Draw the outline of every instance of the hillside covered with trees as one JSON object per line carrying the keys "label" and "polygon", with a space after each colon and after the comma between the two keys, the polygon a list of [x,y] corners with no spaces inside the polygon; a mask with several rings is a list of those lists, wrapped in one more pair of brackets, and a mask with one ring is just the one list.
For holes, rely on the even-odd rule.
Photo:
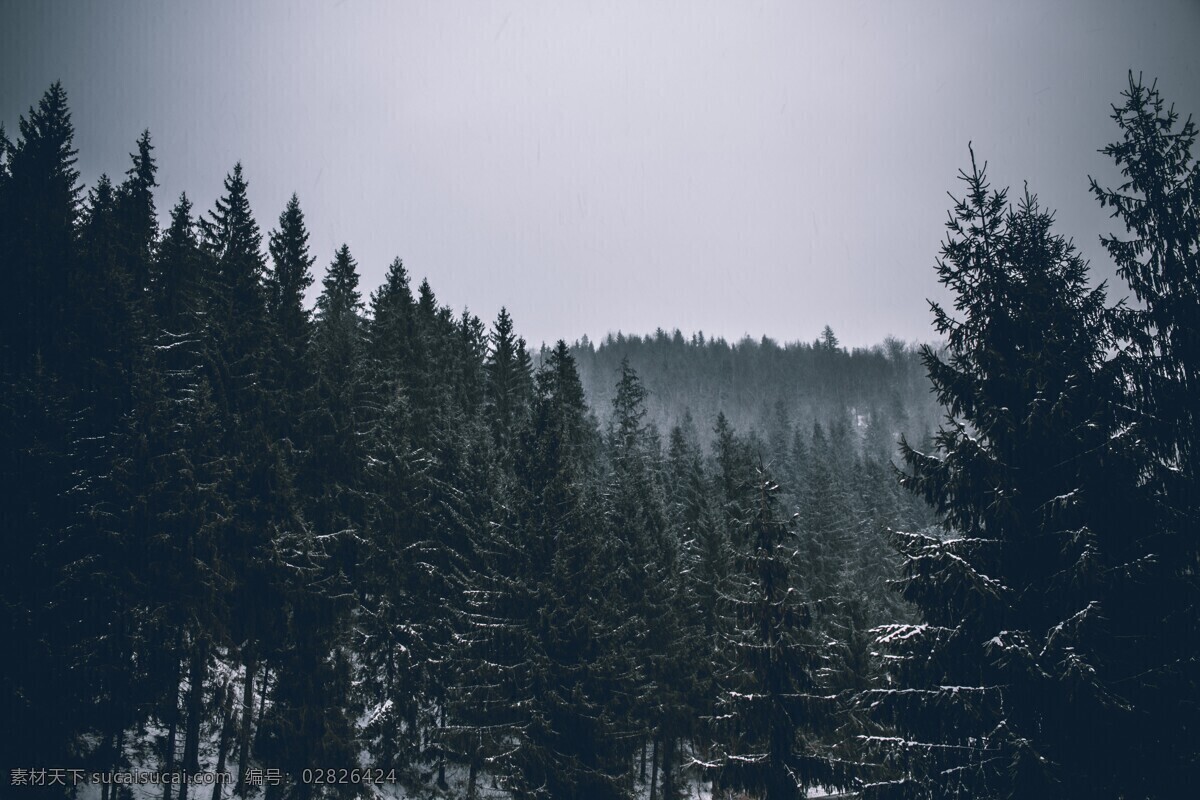
{"label": "hillside covered with trees", "polygon": [[[504,797],[551,800],[704,796],[792,800],[818,788],[869,798],[1165,798],[1200,783],[1195,727],[1200,709],[1200,433],[1200,171],[1193,156],[1195,128],[1131,75],[1106,154],[1125,176],[1117,188],[1091,183],[1115,230],[1104,242],[1125,286],[1095,287],[1086,264],[1034,195],[993,189],[972,153],[935,267],[954,304],[933,307],[938,347],[895,342],[848,352],[828,326],[814,343],[710,339],[673,332],[531,349],[504,308],[490,322],[446,305],[397,258],[380,287],[364,288],[350,247],[315,254],[295,195],[265,232],[251,213],[244,168],[234,165],[212,210],[175,197],[160,227],[153,139],[144,132],[119,176],[81,187],[66,91],[56,83],[0,142],[0,357],[0,477],[4,490],[0,577],[0,765],[6,796],[127,798]],[[110,775],[137,770],[148,782],[119,786]],[[183,779],[229,772],[228,785]]]}

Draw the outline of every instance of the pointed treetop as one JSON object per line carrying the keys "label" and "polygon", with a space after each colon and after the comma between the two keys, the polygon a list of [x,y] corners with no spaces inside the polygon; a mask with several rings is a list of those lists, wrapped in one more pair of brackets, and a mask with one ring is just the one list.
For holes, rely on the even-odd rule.
{"label": "pointed treetop", "polygon": [[215,208],[203,223],[208,246],[221,258],[241,258],[250,257],[261,262],[261,234],[251,212],[248,196],[248,186],[243,174],[241,163],[237,162],[232,171],[224,180],[225,195],[217,201]]}
{"label": "pointed treetop", "polygon": [[65,91],[57,80],[45,93],[36,108],[30,107],[28,115],[19,117],[19,140],[6,146],[8,153],[8,166],[11,177],[19,181],[42,184],[53,193],[64,193],[73,211],[78,204],[82,188],[78,183],[80,173],[75,169],[77,151],[73,146],[74,131]]}
{"label": "pointed treetop", "polygon": [[493,340],[497,341],[509,339],[513,331],[513,322],[505,306],[502,306],[498,314],[494,329]]}
{"label": "pointed treetop", "polygon": [[151,282],[156,312],[160,323],[168,330],[177,331],[188,324],[187,319],[195,309],[200,269],[199,260],[200,252],[195,220],[192,215],[193,206],[184,192],[170,212],[170,223],[163,235],[157,251]]}
{"label": "pointed treetop", "polygon": [[171,222],[168,231],[178,230],[181,235],[186,233],[194,239],[195,234],[192,213],[193,205],[185,192],[181,192],[178,201],[171,211]]}
{"label": "pointed treetop", "polygon": [[97,212],[111,210],[115,195],[115,191],[111,180],[106,173],[102,173],[97,180],[96,185],[88,192],[88,211],[94,217]]}
{"label": "pointed treetop", "polygon": [[316,258],[310,254],[308,246],[309,235],[297,195],[293,193],[279,219],[278,228],[269,234],[269,250],[274,266],[268,282],[268,308],[273,314],[285,307],[303,312],[303,295],[313,282],[311,268]]}
{"label": "pointed treetop", "polygon": [[430,285],[427,278],[422,280],[419,290],[418,306],[423,316],[430,317],[435,315],[437,307],[436,298]]}
{"label": "pointed treetop", "polygon": [[394,309],[398,307],[409,308],[413,303],[413,298],[410,286],[410,279],[401,259],[397,256],[390,264],[382,284],[371,296],[372,315],[378,319],[380,312]]}
{"label": "pointed treetop", "polygon": [[156,179],[157,165],[152,153],[153,147],[148,129],[144,129],[137,141],[137,152],[129,154],[133,165],[127,170],[127,185],[132,185],[147,191],[152,188],[158,186]]}
{"label": "pointed treetop", "polygon": [[565,340],[559,339],[539,373],[537,382],[539,393],[544,398],[553,398],[559,404],[581,409],[585,406],[584,395],[574,359]]}
{"label": "pointed treetop", "polygon": [[323,281],[323,290],[317,302],[318,314],[324,318],[332,316],[357,312],[363,305],[358,288],[359,279],[356,262],[351,255],[347,244],[343,244],[336,252]]}
{"label": "pointed treetop", "polygon": [[612,402],[613,410],[612,422],[617,440],[616,444],[629,448],[634,446],[644,430],[643,421],[646,414],[645,403],[647,392],[635,370],[628,364],[628,357],[623,357],[620,368],[620,376],[616,389],[616,393]]}

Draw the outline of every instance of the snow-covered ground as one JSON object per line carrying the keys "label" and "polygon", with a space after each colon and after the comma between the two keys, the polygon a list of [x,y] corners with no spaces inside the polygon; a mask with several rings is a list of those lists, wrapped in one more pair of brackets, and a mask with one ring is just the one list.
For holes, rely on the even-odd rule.
{"label": "snow-covered ground", "polygon": [[[373,797],[383,800],[455,800],[465,797],[468,777],[467,769],[459,765],[448,765],[446,770],[447,788],[443,789],[434,784],[411,786],[396,784],[373,784],[366,786]],[[712,795],[711,784],[694,775],[685,775],[685,797],[691,800],[726,800]],[[481,800],[501,800],[509,797],[508,793],[494,787],[491,776],[481,773],[477,779],[477,797]],[[133,800],[159,800],[162,795],[162,786],[154,784],[136,784],[129,787]],[[81,783],[77,796],[79,800],[99,800],[101,796],[100,784]],[[213,785],[191,787],[188,797],[197,800],[210,800],[213,796]],[[151,772],[156,766],[138,758],[131,748],[131,772]],[[224,798],[231,797],[238,770],[234,763],[229,769],[231,780],[219,795]],[[648,800],[650,793],[649,785],[639,784],[636,788],[637,800]],[[811,798],[833,797],[837,795],[821,789],[813,789],[807,796]]]}
{"label": "snow-covered ground", "polygon": [[[398,783],[364,784],[370,795],[380,800],[459,800],[465,797],[469,771],[465,766],[451,763],[446,766],[447,787],[443,789],[434,782],[409,784]],[[160,747],[168,732],[161,727],[149,725],[143,731],[127,733],[125,755],[129,767],[121,774],[150,776],[160,768]],[[194,785],[188,791],[188,800],[211,800],[231,797],[239,774],[235,747],[231,747],[226,760],[228,779],[219,795],[214,795],[214,784]],[[710,782],[704,780],[697,766],[693,764],[683,769],[681,779],[687,800],[742,800],[740,795],[714,797]],[[201,772],[212,780],[218,757],[218,732],[212,724],[203,727],[199,755]],[[224,659],[216,659],[209,679],[224,685],[240,699],[243,673]],[[164,789],[158,782],[124,783],[132,800],[160,800]],[[494,786],[492,775],[482,772],[477,776],[476,789],[478,800],[502,800],[509,797],[508,793]],[[86,781],[77,784],[76,800],[101,800],[102,784]],[[635,797],[639,800],[649,800],[650,788],[646,781],[635,784]],[[819,788],[809,791],[809,798],[835,797],[839,795]],[[369,763],[365,753],[361,761]],[[177,734],[182,742],[182,729]]]}

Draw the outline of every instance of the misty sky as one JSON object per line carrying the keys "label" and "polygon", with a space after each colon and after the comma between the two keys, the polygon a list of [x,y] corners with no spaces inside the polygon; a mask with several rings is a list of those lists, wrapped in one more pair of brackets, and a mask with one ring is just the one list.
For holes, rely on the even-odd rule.
{"label": "misty sky", "polygon": [[158,206],[162,219],[183,190],[201,210],[210,208],[235,160],[244,164],[256,217],[265,235],[294,190],[306,211],[319,280],[336,247],[346,241],[359,262],[365,293],[378,285],[391,258],[400,255],[416,281],[427,275],[440,300],[490,319],[506,304],[529,342],[674,328],[711,334],[812,340],[828,322],[847,345],[933,337],[925,297],[942,298],[932,269],[958,169],[968,166],[968,140],[997,183],[1019,192],[1022,180],[1058,213],[1059,231],[1073,236],[1101,278],[1112,270],[1096,239],[1112,225],[1086,190],[1089,173],[1113,183],[1111,168],[1096,150],[1117,136],[1109,115],[1131,68],[1151,77],[1184,114],[1200,110],[1200,2],[852,3],[547,3],[17,2],[0,0],[0,118],[9,132],[54,79],[62,79],[70,98],[83,179],[123,175],[138,132],[149,127],[160,163]]}

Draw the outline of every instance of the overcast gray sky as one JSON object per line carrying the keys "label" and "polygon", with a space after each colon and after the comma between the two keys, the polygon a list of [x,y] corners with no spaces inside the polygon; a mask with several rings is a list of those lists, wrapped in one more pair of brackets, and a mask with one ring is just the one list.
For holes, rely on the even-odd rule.
{"label": "overcast gray sky", "polygon": [[377,286],[390,260],[399,254],[417,281],[427,275],[440,300],[491,320],[504,304],[530,342],[656,329],[811,340],[828,322],[847,345],[932,337],[925,297],[942,297],[932,269],[957,171],[967,164],[969,139],[999,185],[1028,181],[1104,277],[1112,270],[1096,239],[1111,223],[1087,193],[1087,175],[1112,176],[1098,149],[1117,135],[1108,116],[1131,68],[1153,78],[1181,111],[1200,113],[1200,1],[1011,3],[537,2],[15,2],[0,0],[0,119],[9,131],[52,81],[62,79],[70,99],[84,180],[123,173],[138,132],[150,128],[160,164],[158,205],[163,218],[183,189],[200,209],[210,208],[235,160],[243,161],[258,222],[268,232],[294,190],[306,212],[319,276],[343,240],[357,257],[367,292]]}

